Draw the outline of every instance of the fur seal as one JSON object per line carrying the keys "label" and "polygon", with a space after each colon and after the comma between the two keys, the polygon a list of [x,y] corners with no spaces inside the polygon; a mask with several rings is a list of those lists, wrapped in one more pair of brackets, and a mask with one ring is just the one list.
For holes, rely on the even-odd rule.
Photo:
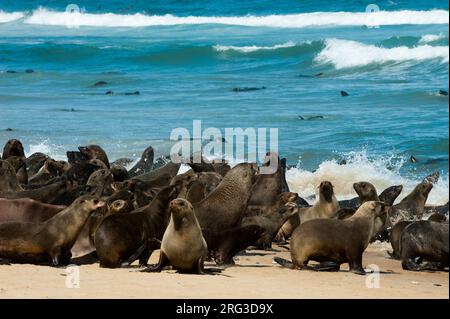
{"label": "fur seal", "polygon": [[401,220],[417,220],[422,218],[424,208],[428,195],[432,188],[433,184],[427,180],[424,180],[414,188],[412,192],[403,199],[400,203],[395,205],[390,209],[389,215],[392,225]]}
{"label": "fur seal", "polygon": [[15,139],[10,139],[12,140],[8,140],[3,149],[2,159],[5,160],[9,157],[14,156],[25,157],[24,149],[22,144],[19,140]]}
{"label": "fur seal", "polygon": [[70,259],[70,250],[83,226],[90,214],[105,204],[95,196],[84,196],[76,200],[73,204],[43,223],[27,223],[9,222],[0,224],[0,258],[10,260],[13,262],[39,264],[51,262],[52,266],[57,266],[61,264],[66,264]]}
{"label": "fur seal", "polygon": [[[400,259],[400,241],[401,235],[404,229],[408,226],[414,222],[412,221],[398,221],[392,228],[390,234],[390,242],[393,250],[390,253],[388,250],[388,254],[394,259]],[[434,214],[428,218],[428,221],[439,222],[439,223],[444,222],[446,221],[446,217],[444,215],[438,214]]]}
{"label": "fur seal", "polygon": [[336,214],[340,207],[338,203],[334,194],[333,185],[328,181],[323,181],[319,186],[319,200],[313,206],[305,208],[300,208],[299,213],[294,215],[290,218],[284,223],[276,237],[276,240],[282,240],[290,237],[293,232],[301,222],[302,223],[312,219],[323,218],[332,218]]}
{"label": "fur seal", "polygon": [[176,176],[180,168],[181,164],[179,163],[168,162],[168,163],[160,168],[151,171],[147,173],[138,175],[133,178],[136,179],[144,181],[149,181],[157,179],[161,177],[161,176],[168,175],[170,179]]}
{"label": "fur seal", "polygon": [[35,175],[44,164],[47,159],[51,157],[43,153],[37,152],[32,154],[27,158],[26,159],[26,168],[27,166],[29,176],[31,176]]}
{"label": "fur seal", "polygon": [[9,221],[24,222],[38,223],[47,220],[67,207],[63,205],[55,205],[45,204],[28,198],[16,199],[10,199],[0,198],[0,223]]}
{"label": "fur seal", "polygon": [[120,165],[116,164],[112,164],[110,170],[111,173],[115,182],[122,182],[129,179],[130,177],[126,168]]}
{"label": "fur seal", "polygon": [[279,208],[274,212],[244,218],[242,222],[242,226],[249,225],[257,225],[261,227],[264,231],[264,235],[256,242],[256,246],[265,250],[271,248],[272,242],[277,234],[282,225],[292,216],[298,213],[298,209],[297,205],[292,202],[289,202]]}
{"label": "fur seal", "polygon": [[61,176],[69,169],[69,164],[64,161],[57,161],[53,159],[48,158],[43,165],[36,174],[30,177],[29,182],[31,184],[40,184],[45,183],[51,180],[56,177]]}
{"label": "fur seal", "polygon": [[[25,156],[24,149],[22,144],[19,140],[15,139],[10,139],[5,145],[3,151],[2,158],[3,160],[7,160],[8,158],[16,156],[17,157],[25,158]],[[25,162],[23,166],[22,164],[19,169],[16,173],[19,183],[23,184],[27,184],[28,182],[28,176]]]}
{"label": "fur seal", "polygon": [[4,160],[0,160],[0,194],[3,192],[15,192],[23,190],[20,186],[14,169],[8,161]]}
{"label": "fur seal", "polygon": [[263,162],[263,166],[267,167],[272,164],[276,161],[277,165],[277,171],[271,174],[259,174],[252,188],[252,195],[248,205],[264,205],[268,206],[272,205],[277,201],[277,197],[280,193],[289,191],[285,178],[286,164],[286,159],[282,159],[280,160],[277,154],[273,152],[268,152]]}
{"label": "fur seal", "polygon": [[111,215],[116,214],[126,213],[132,210],[132,206],[131,206],[124,200],[116,200],[111,203],[97,210],[92,214],[88,218],[85,224],[79,234],[74,244],[71,249],[72,258],[79,258],[83,256],[90,254],[95,251],[94,239],[95,233],[98,227],[106,217]]}
{"label": "fur seal", "polygon": [[[359,203],[355,204],[358,208],[361,204],[367,201],[380,201],[375,187],[372,183],[362,181],[362,182],[353,183],[353,187],[358,196]],[[337,211],[334,217],[336,217],[339,219],[344,219],[349,217],[357,210],[352,208],[346,207],[347,208],[342,208]]]}
{"label": "fur seal", "polygon": [[[388,210],[388,206],[381,202],[370,201],[362,204],[353,216],[345,220],[329,219],[314,219],[301,224],[294,232],[291,239],[290,248],[292,260],[291,268],[296,269],[301,269],[306,268],[310,260],[321,262],[331,262],[338,265],[335,270],[339,270],[339,267],[343,263],[349,263],[350,271],[357,274],[365,274],[362,264],[362,259],[363,253],[368,245],[371,238],[378,232],[378,228],[384,224],[384,219]],[[284,265],[288,265],[287,261],[277,257],[275,261]]]}
{"label": "fur seal", "polygon": [[16,173],[17,179],[20,184],[27,184],[28,182],[28,176],[26,168],[26,161],[25,157],[15,156],[11,156],[6,159],[11,165],[14,169]]}
{"label": "fur seal", "polygon": [[169,221],[169,202],[177,197],[178,190],[176,186],[167,186],[159,192],[150,204],[140,209],[133,211],[128,214],[117,214],[109,216],[103,220],[95,233],[94,242],[101,267],[112,268],[120,267],[124,263],[131,263],[138,258],[140,265],[146,265],[153,250],[160,248],[158,242],[162,237]]}
{"label": "fur seal", "polygon": [[171,201],[169,206],[170,208],[171,218],[162,238],[159,261],[157,265],[143,270],[147,272],[154,271],[160,271],[166,266],[171,266],[180,272],[187,273],[203,273],[204,260],[206,259],[208,250],[207,245],[194,212],[193,205],[183,198],[178,198]]}
{"label": "fur seal", "polygon": [[254,224],[250,225],[240,226],[226,230],[214,237],[215,242],[212,243],[215,248],[211,251],[213,258],[218,265],[234,265],[233,257],[237,254],[255,243],[265,234],[264,230],[261,226]]}
{"label": "fur seal", "polygon": [[404,186],[400,185],[395,185],[387,188],[381,193],[379,195],[379,200],[385,203],[389,206],[393,206],[396,199],[402,191]]}
{"label": "fur seal", "polygon": [[95,171],[91,174],[86,184],[87,190],[91,195],[95,195],[100,197],[112,195],[113,191],[112,187],[113,181],[113,177],[111,172],[107,169],[103,169]]}
{"label": "fur seal", "polygon": [[[257,173],[257,168],[256,164],[242,163],[237,165],[227,173],[218,186],[203,200],[193,205],[198,220],[202,228],[207,230],[212,233],[219,232],[238,225],[247,206],[251,195],[251,189]],[[209,246],[208,235],[205,238]]]}
{"label": "fur seal", "polygon": [[36,189],[28,190],[23,190],[15,192],[0,192],[0,197],[11,199],[28,198],[36,200],[44,203],[58,205],[66,205],[68,201],[66,197],[71,196],[73,190],[76,189],[77,184],[62,178],[62,180],[46,186],[41,187]]}
{"label": "fur seal", "polygon": [[150,172],[152,170],[154,157],[154,150],[152,146],[148,146],[144,151],[141,156],[140,160],[128,171],[129,176],[132,177]]}
{"label": "fur seal", "polygon": [[[434,269],[441,270],[449,266],[449,226],[448,222],[442,223],[438,223],[430,221],[417,221],[407,226],[401,234],[400,241],[400,256],[402,263],[402,268],[406,270],[416,270],[414,271]],[[427,265],[420,265],[424,261],[431,263]]]}
{"label": "fur seal", "polygon": [[96,145],[91,145],[87,146],[82,146],[78,147],[79,151],[83,155],[89,160],[97,159],[103,162],[107,167],[108,168],[110,168],[110,164],[107,156],[106,153],[100,146]]}

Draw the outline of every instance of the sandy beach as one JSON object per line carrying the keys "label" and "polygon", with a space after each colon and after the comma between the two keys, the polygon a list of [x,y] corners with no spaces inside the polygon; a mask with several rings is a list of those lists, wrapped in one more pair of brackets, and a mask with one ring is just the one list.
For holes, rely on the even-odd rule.
{"label": "sandy beach", "polygon": [[[298,271],[282,268],[272,262],[274,255],[289,259],[289,251],[275,245],[273,251],[249,250],[236,256],[236,266],[231,267],[216,275],[187,275],[168,270],[161,273],[143,273],[137,272],[138,267],[117,269],[101,269],[98,264],[84,265],[79,268],[80,280],[80,288],[66,288],[67,273],[65,268],[54,268],[45,266],[25,265],[0,265],[0,298],[184,298],[342,298],[449,298],[449,272],[412,272],[402,270],[400,261],[388,259],[386,250],[391,248],[389,244],[371,244],[365,252],[363,262],[366,267],[372,264],[379,265],[380,273],[379,288],[366,288],[366,282],[370,276],[360,276],[347,272],[347,265],[343,265],[340,272],[329,273],[308,271]],[[154,252],[149,263],[156,263],[160,252]],[[206,268],[215,266],[207,262]]]}

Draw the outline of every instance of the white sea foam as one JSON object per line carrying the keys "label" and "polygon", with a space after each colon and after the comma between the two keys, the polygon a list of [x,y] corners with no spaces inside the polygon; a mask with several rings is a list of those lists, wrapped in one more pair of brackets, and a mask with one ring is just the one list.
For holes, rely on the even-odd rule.
{"label": "white sea foam", "polygon": [[419,43],[428,43],[438,41],[446,38],[446,35],[442,33],[438,34],[430,34],[424,35],[420,38]]}
{"label": "white sea foam", "polygon": [[24,17],[24,13],[20,12],[11,12],[11,13],[0,10],[0,23],[5,23],[14,21],[20,19]]}
{"label": "white sea foam", "polygon": [[213,49],[219,52],[232,51],[236,51],[240,52],[245,53],[253,52],[261,50],[274,50],[282,48],[286,48],[293,47],[297,45],[296,43],[292,41],[288,41],[288,42],[271,46],[255,46],[257,45],[249,46],[233,46],[217,45],[213,46]]}
{"label": "white sea foam", "polygon": [[56,12],[41,7],[34,11],[31,16],[27,17],[25,22],[31,24],[66,26],[127,27],[139,27],[165,25],[200,24],[219,24],[264,27],[275,27],[296,28],[331,25],[345,26],[386,25],[421,24],[449,24],[449,11],[443,10],[415,11],[410,10],[369,12],[321,12],[279,15],[255,16],[251,15],[243,16],[190,16],[182,17],[171,15],[148,15],[140,13],[125,15],[110,13],[97,14],[74,12]]}
{"label": "white sea foam", "polygon": [[319,63],[330,63],[334,65],[336,69],[365,66],[374,63],[398,62],[414,60],[417,61],[433,59],[437,59],[444,63],[448,63],[449,59],[449,50],[448,46],[439,46],[421,45],[413,48],[409,48],[405,46],[392,48],[383,48],[354,41],[335,39],[327,39],[323,50],[316,56],[315,61]]}
{"label": "white sea foam", "polygon": [[[286,174],[286,178],[291,191],[296,192],[301,196],[313,203],[315,198],[318,193],[318,187],[321,181],[328,180],[334,185],[334,190],[338,199],[349,199],[357,196],[353,188],[353,182],[366,181],[372,183],[376,188],[379,194],[388,187],[394,185],[403,185],[403,191],[397,199],[397,202],[406,196],[417,184],[421,182],[421,179],[412,179],[406,178],[400,175],[399,171],[405,160],[392,156],[385,158],[369,159],[364,151],[350,154],[345,165],[339,165],[337,161],[333,160],[325,161],[320,164],[317,170],[313,172],[304,169],[300,167],[288,169]],[[449,175],[442,176],[430,192],[427,203],[437,205],[445,204],[449,199]]]}
{"label": "white sea foam", "polygon": [[39,152],[43,153],[57,160],[67,160],[65,148],[63,146],[57,145],[51,143],[47,140],[43,140],[39,142],[34,144],[29,144],[29,149],[25,151],[26,156],[29,156],[34,153]]}

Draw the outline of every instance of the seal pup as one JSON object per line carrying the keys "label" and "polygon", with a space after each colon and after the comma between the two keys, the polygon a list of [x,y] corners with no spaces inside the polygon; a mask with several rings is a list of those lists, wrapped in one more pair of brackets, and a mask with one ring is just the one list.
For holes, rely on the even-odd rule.
{"label": "seal pup", "polygon": [[70,250],[90,214],[100,207],[104,206],[104,202],[93,196],[84,196],[77,199],[73,204],[43,223],[29,223],[9,222],[0,224],[0,258],[10,260],[13,262],[21,263],[44,264],[50,262],[54,266],[68,263],[71,255]]}
{"label": "seal pup", "polygon": [[[407,226],[401,234],[400,243],[400,256],[402,263],[402,268],[406,270],[413,270],[417,271],[424,270],[442,270],[449,266],[449,226],[448,222],[440,223],[429,221],[417,221]],[[424,261],[428,262],[428,264],[420,265]]]}
{"label": "seal pup", "polygon": [[192,273],[203,274],[204,261],[207,256],[208,249],[199,224],[195,215],[193,205],[183,198],[178,198],[171,201],[169,206],[171,215],[169,223],[164,233],[161,243],[160,256],[158,264],[152,267],[149,267],[142,271],[149,272],[160,271],[167,266],[171,266],[180,272],[187,273]]}
{"label": "seal pup", "polygon": [[301,269],[306,268],[310,260],[321,262],[331,262],[339,266],[334,270],[339,270],[341,263],[349,263],[350,271],[354,273],[363,275],[365,272],[362,266],[362,256],[371,239],[378,232],[380,227],[384,224],[384,220],[388,211],[388,207],[382,202],[370,201],[362,204],[353,216],[345,220],[329,219],[314,219],[301,224],[294,232],[291,239],[290,248],[292,263],[280,258],[275,258],[276,262],[284,266],[288,265],[293,269]]}
{"label": "seal pup", "polygon": [[129,176],[132,177],[150,172],[152,170],[154,157],[154,150],[152,146],[148,146],[144,151],[141,156],[140,160],[128,171]]}

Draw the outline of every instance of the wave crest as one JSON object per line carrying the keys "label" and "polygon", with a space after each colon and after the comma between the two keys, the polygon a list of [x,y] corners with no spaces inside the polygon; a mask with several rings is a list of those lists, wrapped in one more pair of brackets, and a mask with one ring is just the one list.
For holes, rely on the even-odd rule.
{"label": "wave crest", "polygon": [[363,66],[374,63],[399,62],[414,60],[419,61],[434,59],[441,60],[442,63],[448,63],[449,59],[449,51],[448,46],[438,46],[422,45],[411,48],[405,46],[392,48],[383,48],[373,45],[369,45],[354,41],[334,39],[327,39],[323,50],[316,56],[315,61],[319,63],[331,63],[337,69]]}
{"label": "wave crest", "polygon": [[147,15],[140,13],[125,15],[110,13],[97,14],[76,12],[72,13],[51,11],[41,7],[31,13],[33,14],[25,19],[25,23],[32,24],[62,26],[127,27],[166,26],[170,25],[199,24],[218,24],[261,27],[298,28],[333,25],[338,26],[357,26],[419,24],[449,24],[449,12],[445,10],[412,11],[412,10],[368,12],[320,12],[278,15],[256,16],[251,15],[245,16],[192,16],[180,17],[169,14],[165,15]]}

